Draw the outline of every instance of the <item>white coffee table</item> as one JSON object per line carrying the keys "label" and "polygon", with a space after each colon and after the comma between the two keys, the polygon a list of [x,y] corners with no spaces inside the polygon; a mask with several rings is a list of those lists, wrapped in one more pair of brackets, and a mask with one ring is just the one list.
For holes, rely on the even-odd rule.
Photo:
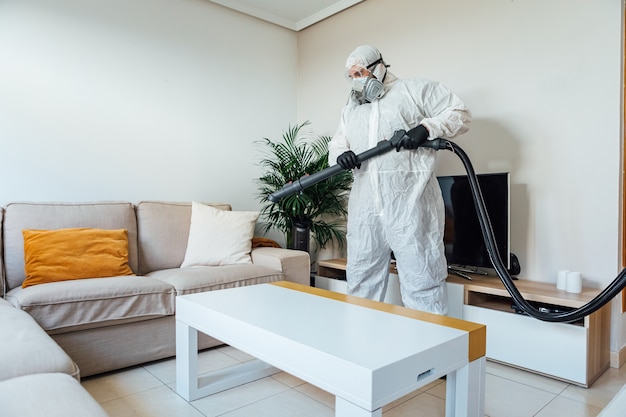
{"label": "white coffee table", "polygon": [[[484,417],[485,357],[486,326],[350,296],[284,281],[275,284],[262,284],[177,297],[176,314],[176,389],[179,395],[189,401],[273,374],[281,369],[336,396],[335,415],[339,417],[381,417],[383,406],[447,374],[446,416]],[[259,359],[200,376],[197,371],[197,334],[199,330]]]}

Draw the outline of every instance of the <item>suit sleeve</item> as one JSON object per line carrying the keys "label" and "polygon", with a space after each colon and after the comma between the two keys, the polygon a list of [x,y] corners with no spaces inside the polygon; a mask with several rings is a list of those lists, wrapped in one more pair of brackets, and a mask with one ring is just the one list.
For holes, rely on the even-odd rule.
{"label": "suit sleeve", "polygon": [[460,135],[468,131],[472,120],[472,115],[469,109],[467,109],[463,102],[446,87],[442,83],[432,82],[426,91],[424,105],[427,115],[421,122],[430,131],[429,140],[438,138],[451,139]]}
{"label": "suit sleeve", "polygon": [[342,116],[338,127],[335,134],[331,140],[328,145],[329,153],[328,160],[329,166],[337,165],[337,157],[346,151],[350,149],[349,143],[345,133],[345,129],[344,116],[342,112]]}

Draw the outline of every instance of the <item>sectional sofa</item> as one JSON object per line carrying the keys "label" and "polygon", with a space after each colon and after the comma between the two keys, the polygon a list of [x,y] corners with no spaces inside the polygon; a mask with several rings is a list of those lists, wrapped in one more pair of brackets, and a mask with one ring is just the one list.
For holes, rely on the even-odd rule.
{"label": "sectional sofa", "polygon": [[79,369],[74,362],[44,330],[27,313],[17,309],[5,300],[0,300],[0,415],[7,417],[35,417],[39,416],[54,417],[106,417],[106,413],[79,383]]}
{"label": "sectional sofa", "polygon": [[[0,357],[12,359],[0,363],[0,384],[23,376],[60,373],[78,378],[169,357],[175,356],[175,297],[179,295],[282,280],[288,280],[308,285],[310,281],[309,253],[264,245],[255,246],[253,236],[257,213],[232,211],[230,205],[182,202],[145,201],[135,204],[128,202],[57,203],[14,202],[0,209],[1,238],[0,261],[3,296],[0,307]],[[92,256],[87,265],[76,266],[76,260],[62,251],[81,252],[81,257]],[[206,336],[199,339],[199,349],[220,345],[219,341]],[[81,233],[102,233],[103,238],[84,237]],[[105,270],[93,273],[88,269],[102,264]],[[93,242],[111,242],[92,247]],[[109,270],[110,258],[116,266]],[[73,273],[87,267],[86,273]],[[102,261],[102,253],[109,257]]]}

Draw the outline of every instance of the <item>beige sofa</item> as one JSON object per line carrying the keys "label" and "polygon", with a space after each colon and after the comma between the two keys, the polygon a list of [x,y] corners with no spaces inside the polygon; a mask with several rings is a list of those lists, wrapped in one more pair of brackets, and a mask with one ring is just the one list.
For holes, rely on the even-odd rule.
{"label": "beige sofa", "polygon": [[[81,376],[88,376],[175,355],[175,295],[284,280],[288,280],[308,285],[310,280],[310,260],[306,252],[271,247],[251,248],[251,263],[216,266],[179,267],[185,257],[190,227],[191,203],[147,201],[136,204],[128,202],[61,203],[11,203],[5,206],[2,222],[2,250],[4,298],[15,308],[27,313],[77,365]],[[109,229],[124,229],[128,231],[128,264],[136,275],[72,280],[22,287],[25,276],[23,229],[53,230],[78,227]],[[13,361],[18,370],[12,370],[11,375],[28,374],[27,366],[33,355],[6,355],[4,340],[20,330],[14,326],[6,332],[2,325],[7,317],[0,309],[0,355]],[[208,348],[222,343],[207,336],[199,339],[199,348]],[[78,375],[66,362],[61,368],[41,372],[59,372]],[[212,206],[225,210],[231,210],[227,203]],[[0,367],[0,382],[9,375]],[[18,364],[20,356],[26,361]]]}
{"label": "beige sofa", "polygon": [[5,300],[0,299],[0,371],[0,414],[4,417],[27,417],[31,416],[62,417],[106,417],[106,413],[79,383],[79,371],[75,363],[43,329],[26,313],[14,307]]}
{"label": "beige sofa", "polygon": [[[61,417],[106,417],[106,413],[79,383],[79,370],[76,364],[61,348],[36,322],[29,314],[15,307],[0,297],[0,414],[4,417],[28,417],[32,416]],[[4,211],[0,208],[0,225]],[[2,266],[2,260],[0,256],[0,271]]]}

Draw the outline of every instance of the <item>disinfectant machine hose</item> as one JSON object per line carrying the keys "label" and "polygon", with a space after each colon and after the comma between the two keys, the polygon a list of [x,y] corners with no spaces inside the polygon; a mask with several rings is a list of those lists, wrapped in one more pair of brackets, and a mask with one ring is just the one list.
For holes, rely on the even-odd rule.
{"label": "disinfectant machine hose", "polygon": [[[598,310],[610,301],[626,287],[626,269],[622,270],[615,280],[592,300],[580,308],[565,312],[550,312],[540,311],[523,298],[513,281],[500,257],[491,225],[477,178],[472,165],[466,153],[456,143],[443,139],[428,140],[420,146],[437,150],[444,149],[450,150],[460,158],[467,172],[470,185],[483,236],[491,262],[496,272],[517,306],[530,316],[543,321],[554,322],[572,322],[577,321]],[[291,183],[287,184],[280,190],[269,196],[270,201],[277,202],[284,197],[292,195],[335,175],[343,170],[339,165],[334,165],[317,173],[305,176]],[[375,147],[356,156],[359,163],[363,162],[375,156],[381,155],[395,149],[406,133],[403,129],[395,132],[391,139],[379,142]]]}

